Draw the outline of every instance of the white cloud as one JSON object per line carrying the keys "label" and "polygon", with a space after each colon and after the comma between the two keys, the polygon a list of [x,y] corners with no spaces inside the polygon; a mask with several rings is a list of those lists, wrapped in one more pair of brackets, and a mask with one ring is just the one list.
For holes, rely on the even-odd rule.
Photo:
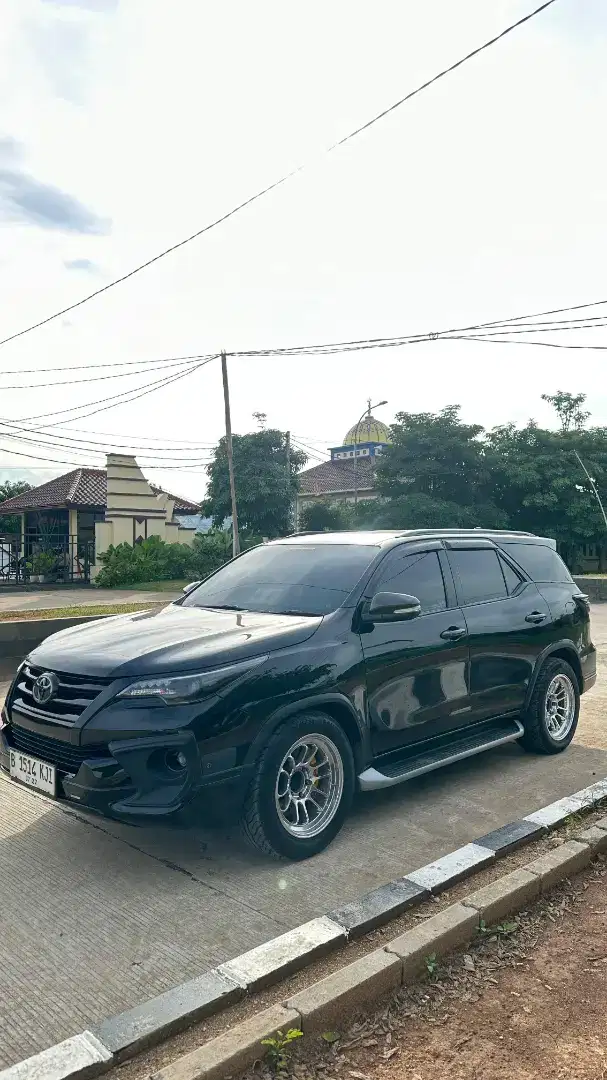
{"label": "white cloud", "polygon": [[[36,0],[5,0],[7,43],[0,46],[0,101],[5,127],[27,147],[27,170],[113,222],[112,235],[87,238],[86,259],[103,266],[108,281],[206,223],[302,160],[313,160],[309,169],[212,232],[69,316],[2,349],[3,369],[153,357],[432,330],[600,298],[607,236],[603,123],[607,102],[604,50],[607,10],[602,0],[554,7],[327,158],[322,148],[534,6],[521,0],[412,3],[310,0],[305,9],[271,0],[214,5],[182,0],[150,9],[148,0],[70,4]],[[587,391],[595,422],[607,422],[602,354],[452,342],[302,361],[273,359],[230,361],[234,429],[251,429],[254,409],[267,411],[269,423],[337,443],[371,395],[390,400],[382,415],[461,402],[464,416],[486,424],[549,417],[539,394],[559,388]],[[81,238],[5,225],[0,281],[4,300],[0,337],[73,301],[87,290],[86,275],[68,268],[83,258]],[[221,380],[215,364],[163,391],[74,426],[212,443],[222,430]],[[50,19],[75,20],[86,46],[64,54],[60,76],[74,92],[65,94],[32,44],[32,26],[44,45]],[[15,418],[66,406],[65,388],[0,393],[0,414]],[[157,481],[193,496],[202,492],[204,475],[166,471]],[[105,396],[94,385],[69,388],[69,405]],[[133,376],[106,393],[139,384]]]}

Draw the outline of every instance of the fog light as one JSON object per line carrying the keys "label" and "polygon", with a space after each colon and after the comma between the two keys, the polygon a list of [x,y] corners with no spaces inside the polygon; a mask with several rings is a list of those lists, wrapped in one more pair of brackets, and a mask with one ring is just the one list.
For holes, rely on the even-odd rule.
{"label": "fog light", "polygon": [[184,752],[166,751],[164,760],[166,769],[171,772],[182,772],[186,767],[187,763],[187,759]]}

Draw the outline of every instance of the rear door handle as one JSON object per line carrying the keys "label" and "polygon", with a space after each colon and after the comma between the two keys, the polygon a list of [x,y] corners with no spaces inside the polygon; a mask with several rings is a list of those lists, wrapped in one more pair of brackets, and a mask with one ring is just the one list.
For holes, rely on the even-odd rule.
{"label": "rear door handle", "polygon": [[547,614],[539,611],[533,611],[525,616],[525,621],[531,623],[538,624],[542,622],[547,618]]}
{"label": "rear door handle", "polygon": [[440,635],[441,638],[447,640],[457,640],[467,635],[467,630],[464,628],[455,626],[451,626],[444,630]]}

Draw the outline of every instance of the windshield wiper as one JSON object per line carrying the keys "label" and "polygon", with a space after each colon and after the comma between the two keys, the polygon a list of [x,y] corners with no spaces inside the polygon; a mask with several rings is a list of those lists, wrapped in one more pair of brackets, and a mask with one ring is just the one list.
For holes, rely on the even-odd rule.
{"label": "windshield wiper", "polygon": [[196,605],[202,607],[208,610],[219,610],[234,611],[245,612],[249,610],[240,606],[235,605],[223,604],[211,604],[207,605]]}
{"label": "windshield wiper", "polygon": [[276,613],[276,614],[296,616],[311,617],[319,617],[317,612],[315,613],[299,609],[286,609]]}

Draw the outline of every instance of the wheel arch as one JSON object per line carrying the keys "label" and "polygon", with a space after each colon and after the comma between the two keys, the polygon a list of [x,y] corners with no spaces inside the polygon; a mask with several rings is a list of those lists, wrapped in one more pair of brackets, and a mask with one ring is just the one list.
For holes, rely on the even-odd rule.
{"label": "wheel arch", "polygon": [[574,645],[570,640],[565,639],[548,646],[538,657],[528,686],[524,708],[528,707],[539,675],[546,661],[550,659],[560,659],[569,664],[577,677],[580,694],[583,688],[583,676],[580,659]]}
{"label": "wheel arch", "polygon": [[368,755],[367,738],[363,725],[352,702],[342,694],[335,693],[304,698],[280,708],[269,716],[249,748],[245,762],[245,766],[252,766],[258,759],[269,739],[282,724],[302,713],[314,711],[323,711],[341,726],[351,745],[357,773],[366,765]]}

